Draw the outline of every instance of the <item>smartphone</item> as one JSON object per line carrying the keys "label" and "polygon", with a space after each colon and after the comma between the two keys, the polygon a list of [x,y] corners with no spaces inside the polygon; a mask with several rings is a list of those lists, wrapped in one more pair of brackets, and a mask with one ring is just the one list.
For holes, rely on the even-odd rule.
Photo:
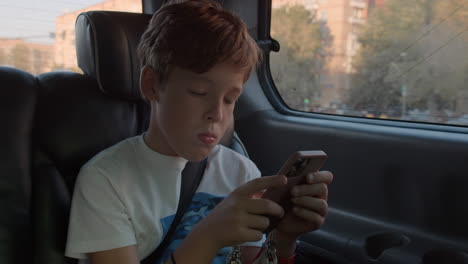
{"label": "smartphone", "polygon": [[[280,187],[267,189],[262,196],[263,199],[268,199],[273,201],[280,205],[284,210],[286,215],[293,207],[291,200],[290,202],[291,197],[290,190],[296,185],[306,183],[306,175],[310,173],[316,172],[322,167],[328,157],[325,152],[319,150],[317,151],[300,151],[293,153],[283,165],[277,174],[278,175],[285,175],[288,179],[287,185]],[[281,218],[271,216],[269,217],[270,223],[269,227],[263,232],[268,233],[277,226],[281,219]]]}

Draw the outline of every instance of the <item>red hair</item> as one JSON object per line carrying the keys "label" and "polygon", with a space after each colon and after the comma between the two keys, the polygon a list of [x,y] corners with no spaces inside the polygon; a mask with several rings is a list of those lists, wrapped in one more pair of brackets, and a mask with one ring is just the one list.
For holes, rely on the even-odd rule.
{"label": "red hair", "polygon": [[138,55],[142,66],[148,65],[161,74],[166,77],[172,65],[190,70],[197,73],[203,73],[220,63],[229,62],[246,72],[246,81],[250,72],[261,59],[261,52],[258,46],[248,33],[247,28],[240,18],[222,9],[218,2],[207,0],[193,0],[175,4],[169,4],[164,6],[154,14],[138,46]]}

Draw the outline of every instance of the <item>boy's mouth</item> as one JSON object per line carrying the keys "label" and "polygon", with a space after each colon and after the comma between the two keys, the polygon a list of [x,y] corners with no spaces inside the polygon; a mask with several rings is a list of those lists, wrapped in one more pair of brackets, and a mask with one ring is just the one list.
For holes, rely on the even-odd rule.
{"label": "boy's mouth", "polygon": [[198,137],[204,144],[208,144],[209,145],[215,143],[217,138],[216,135],[208,133],[200,133],[199,135],[198,133]]}

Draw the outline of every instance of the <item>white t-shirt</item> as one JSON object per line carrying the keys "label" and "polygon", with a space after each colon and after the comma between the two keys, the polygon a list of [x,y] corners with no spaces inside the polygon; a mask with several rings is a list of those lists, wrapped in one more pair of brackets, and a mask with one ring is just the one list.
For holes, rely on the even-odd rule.
{"label": "white t-shirt", "polygon": [[[181,185],[181,173],[187,161],[183,158],[163,155],[150,149],[145,143],[142,135],[125,140],[101,152],[82,167],[76,181],[72,202],[66,250],[66,256],[81,259],[79,263],[86,263],[86,253],[106,250],[133,245],[136,245],[141,260],[150,255],[162,241],[170,226],[177,210]],[[240,185],[262,175],[254,163],[247,158],[218,144],[209,155],[206,170],[192,202],[173,236],[175,240],[171,242],[162,259],[163,262],[168,258],[171,251],[175,250],[194,225],[209,213],[223,198]],[[229,249],[222,249],[212,263],[224,263]],[[261,246],[261,241],[249,245]]]}

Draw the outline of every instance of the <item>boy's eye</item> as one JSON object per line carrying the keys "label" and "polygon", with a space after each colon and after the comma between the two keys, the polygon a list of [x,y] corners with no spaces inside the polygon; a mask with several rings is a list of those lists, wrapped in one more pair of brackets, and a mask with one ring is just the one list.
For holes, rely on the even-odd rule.
{"label": "boy's eye", "polygon": [[207,94],[206,92],[202,92],[190,91],[191,94],[199,96],[203,96]]}
{"label": "boy's eye", "polygon": [[226,104],[232,104],[236,102],[236,100],[234,99],[226,98],[224,99]]}

